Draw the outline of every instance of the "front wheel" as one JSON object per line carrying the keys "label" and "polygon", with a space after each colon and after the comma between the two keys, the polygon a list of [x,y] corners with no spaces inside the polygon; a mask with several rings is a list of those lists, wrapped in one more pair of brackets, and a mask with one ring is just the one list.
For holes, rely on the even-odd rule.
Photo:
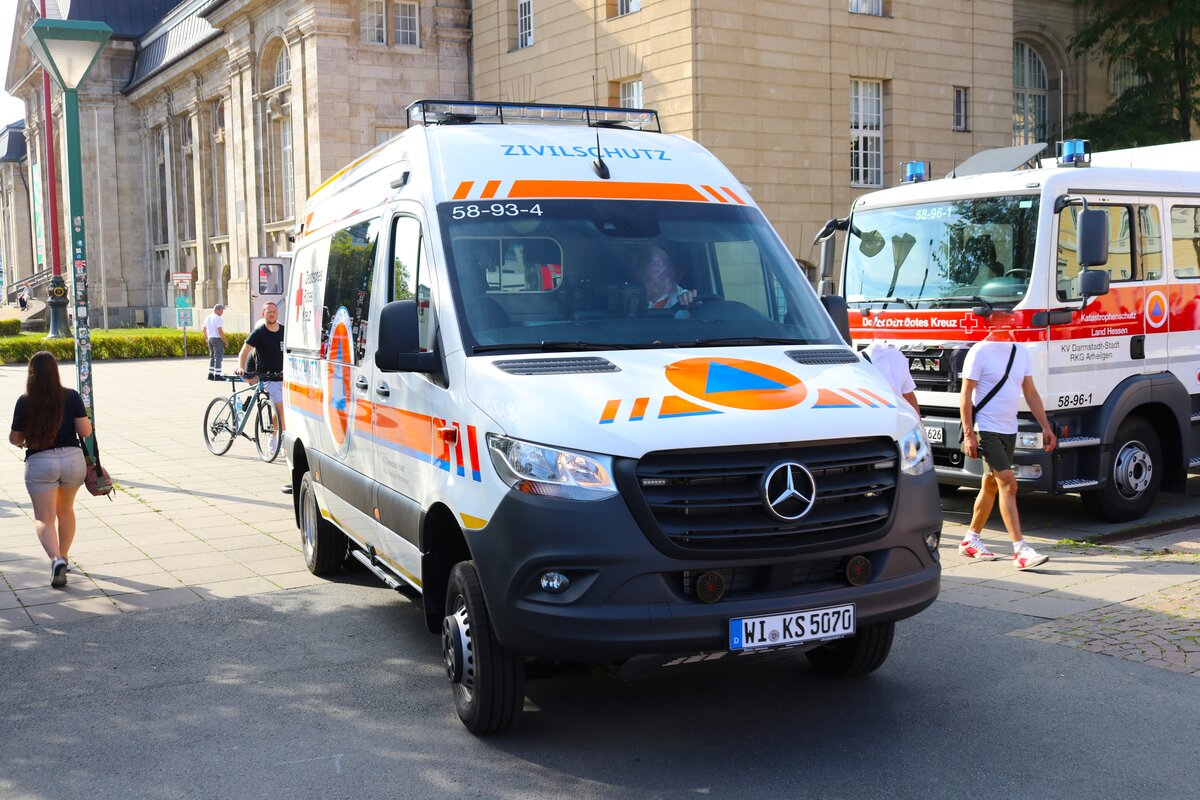
{"label": "front wheel", "polygon": [[808,651],[805,655],[816,670],[826,675],[834,677],[856,677],[868,674],[879,668],[887,660],[894,637],[895,622],[873,624],[860,627],[855,636],[837,640]]}
{"label": "front wheel", "polygon": [[211,452],[216,455],[222,455],[228,451],[232,445],[236,431],[236,422],[233,404],[230,399],[217,397],[213,399],[207,408],[204,416],[203,431],[206,445]]}
{"label": "front wheel", "polygon": [[278,414],[274,404],[268,398],[258,403],[255,420],[254,434],[256,447],[260,458],[267,463],[273,462],[277,457],[280,451],[282,438],[280,430]]}
{"label": "front wheel", "polygon": [[508,651],[497,639],[491,625],[478,576],[473,561],[463,561],[454,566],[448,583],[442,637],[447,674],[452,684],[455,707],[461,721],[475,735],[484,735],[508,730],[518,722],[524,701],[524,662],[519,656]]}
{"label": "front wheel", "polygon": [[1147,512],[1155,501],[1162,478],[1162,457],[1159,439],[1153,427],[1143,419],[1134,417],[1125,420],[1118,429],[1113,456],[1107,477],[1107,486],[1099,490],[1087,492],[1082,495],[1083,502],[1091,513],[1104,520],[1115,522],[1127,521],[1139,518]]}

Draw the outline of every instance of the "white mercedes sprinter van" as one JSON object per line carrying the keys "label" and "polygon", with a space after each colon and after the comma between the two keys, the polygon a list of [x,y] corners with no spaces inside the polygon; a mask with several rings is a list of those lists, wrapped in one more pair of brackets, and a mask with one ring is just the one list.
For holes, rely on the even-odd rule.
{"label": "white mercedes sprinter van", "polygon": [[927,607],[938,595],[940,512],[929,447],[917,416],[847,344],[846,306],[820,302],[748,192],[716,158],[691,140],[662,134],[653,111],[564,106],[422,101],[409,106],[409,129],[331,177],[309,200],[299,226],[286,305],[286,447],[306,562],[314,574],[331,574],[353,556],[391,587],[418,589],[430,631],[440,633],[458,715],[473,733],[504,731],[519,719],[528,660],[619,664],[644,656],[739,655],[788,646],[804,652],[818,671],[865,675],[885,662],[896,622]]}

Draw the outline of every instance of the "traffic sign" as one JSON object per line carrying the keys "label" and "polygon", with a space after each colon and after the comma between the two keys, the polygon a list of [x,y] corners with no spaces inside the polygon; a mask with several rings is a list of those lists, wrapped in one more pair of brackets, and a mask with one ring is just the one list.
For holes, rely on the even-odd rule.
{"label": "traffic sign", "polygon": [[193,326],[193,310],[190,308],[177,308],[176,311],[177,327],[184,328]]}
{"label": "traffic sign", "polygon": [[193,278],[192,274],[189,272],[173,272],[171,275],[171,281],[185,281],[190,283]]}

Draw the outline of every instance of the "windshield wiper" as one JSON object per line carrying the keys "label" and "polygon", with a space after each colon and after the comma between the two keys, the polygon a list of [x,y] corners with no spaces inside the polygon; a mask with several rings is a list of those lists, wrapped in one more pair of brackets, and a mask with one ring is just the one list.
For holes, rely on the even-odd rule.
{"label": "windshield wiper", "polygon": [[697,339],[690,342],[673,344],[674,347],[730,346],[769,344],[800,345],[806,345],[810,343],[807,339],[795,338],[752,336],[744,337],[720,337]]}
{"label": "windshield wiper", "polygon": [[932,304],[940,305],[946,303],[964,301],[968,303],[978,303],[984,310],[984,315],[989,314],[994,310],[994,303],[978,295],[962,295],[960,296],[951,296],[938,298],[928,300]]}
{"label": "windshield wiper", "polygon": [[915,309],[916,305],[907,299],[899,297],[892,296],[888,297],[874,298],[848,301],[848,304],[870,304],[881,303],[885,304],[892,303],[900,303],[911,309]]}
{"label": "windshield wiper", "polygon": [[641,349],[657,346],[652,344],[643,345],[638,344],[603,343],[576,341],[543,341],[534,343],[506,343],[479,345],[473,346],[472,352],[477,353],[518,350],[529,350],[545,352],[595,351]]}

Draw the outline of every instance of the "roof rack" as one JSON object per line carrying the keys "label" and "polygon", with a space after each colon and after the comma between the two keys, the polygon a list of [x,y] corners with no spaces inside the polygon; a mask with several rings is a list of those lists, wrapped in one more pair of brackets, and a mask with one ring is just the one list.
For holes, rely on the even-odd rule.
{"label": "roof rack", "polygon": [[621,128],[662,133],[656,110],[551,104],[459,101],[424,99],[411,103],[406,110],[408,126],[418,125],[499,124],[569,124],[593,127]]}

